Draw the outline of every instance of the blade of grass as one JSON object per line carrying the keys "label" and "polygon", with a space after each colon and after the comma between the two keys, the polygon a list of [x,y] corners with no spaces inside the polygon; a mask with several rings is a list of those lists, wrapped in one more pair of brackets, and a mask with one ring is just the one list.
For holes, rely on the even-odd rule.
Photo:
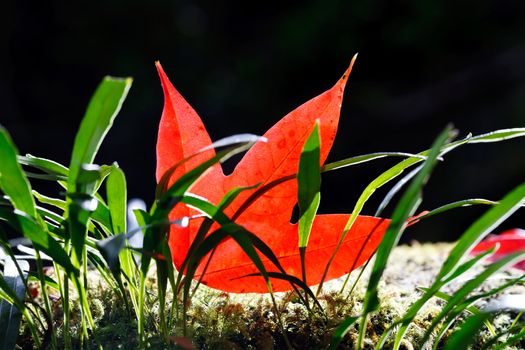
{"label": "blade of grass", "polygon": [[[39,337],[37,327],[34,321],[33,317],[23,303],[18,297],[15,291],[12,290],[8,282],[5,280],[3,275],[0,275],[0,298],[9,303],[14,305],[23,315],[27,323],[33,338],[34,344],[37,346],[41,346],[41,341]],[[2,322],[3,327],[7,326]]]}
{"label": "blade of grass", "polygon": [[[478,287],[492,275],[496,272],[509,265],[525,255],[525,251],[510,254],[499,260],[489,265],[478,275],[464,284],[461,288],[456,291],[452,297],[436,316],[434,316],[432,321],[421,341],[421,347],[423,348],[434,330],[443,319],[476,288]],[[443,332],[438,332],[439,336]],[[459,310],[460,313],[463,310]]]}
{"label": "blade of grass", "polygon": [[[106,169],[95,168],[92,164],[102,142],[112,125],[131,86],[132,78],[122,79],[106,77],[98,87],[90,101],[75,138],[69,169],[69,173],[67,185],[67,209],[65,214],[70,235],[72,250],[72,262],[76,268],[82,268],[83,276],[87,275],[86,249],[87,227],[92,208],[86,208],[86,205],[92,205],[94,199],[81,199],[82,195],[92,196],[104,177]],[[85,321],[94,329],[94,324],[88,304],[85,288],[86,280],[82,281],[74,276],[74,284],[79,294],[82,313],[81,321],[84,337],[88,339],[88,333]]]}
{"label": "blade of grass", "polygon": [[391,332],[395,329],[397,330],[394,349],[397,350],[400,343],[409,325],[418,312],[435,293],[443,286],[451,281],[450,277],[458,270],[461,262],[473,246],[487,235],[508,217],[522,206],[525,198],[525,184],[522,184],[508,194],[496,205],[491,208],[468,228],[466,232],[461,236],[458,242],[452,250],[442,267],[435,281],[426,293],[419,299],[408,309],[403,317],[391,324],[381,337],[377,344],[376,349],[378,349],[382,346]]}
{"label": "blade of grass", "polygon": [[467,207],[475,205],[495,205],[498,203],[493,201],[479,198],[473,199],[467,199],[454,202],[441,206],[435,209],[431,210],[424,214],[417,217],[415,220],[419,221],[450,210],[463,207]]}
{"label": "blade of grass", "polygon": [[467,349],[475,340],[474,335],[483,325],[490,317],[490,314],[486,313],[479,313],[468,318],[462,325],[459,330],[453,333],[445,345],[443,349],[446,350]]}
{"label": "blade of grass", "polygon": [[267,142],[266,138],[251,134],[238,134],[240,135],[235,135],[218,140],[214,142],[210,145],[201,149],[195,153],[184,159],[175,164],[164,173],[158,183],[155,194],[156,199],[160,198],[168,188],[168,184],[172,175],[173,175],[176,170],[188,161],[196,156],[213,148],[226,147],[235,146],[233,147],[238,147],[242,145],[249,147],[259,141],[263,142]]}
{"label": "blade of grass", "polygon": [[0,220],[6,221],[12,228],[21,233],[27,238],[32,241],[35,247],[41,250],[51,257],[65,269],[73,273],[78,273],[78,269],[74,267],[68,255],[59,243],[55,240],[32,218],[28,215],[15,209],[14,211],[7,209],[0,208]]}
{"label": "blade of grass", "polygon": [[76,136],[73,149],[69,170],[68,183],[68,192],[75,192],[77,179],[79,175],[82,164],[91,164],[104,138],[111,127],[116,116],[120,110],[130,88],[133,80],[130,78],[123,79],[110,77],[105,77],[102,82],[98,87],[90,101],[86,112]]}
{"label": "blade of grass", "polygon": [[[144,346],[145,340],[145,282],[151,261],[150,257],[145,258],[145,254],[142,254],[141,259],[141,265],[139,281],[138,302],[138,322],[137,329],[139,337],[139,342]],[[148,213],[144,211],[136,209],[134,212],[139,227],[144,227],[150,224],[150,217]]]}
{"label": "blade of grass", "polygon": [[422,160],[426,159],[425,155],[407,153],[401,152],[376,152],[378,153],[373,153],[362,155],[352,157],[338,161],[327,164],[322,167],[322,172],[337,170],[345,167],[359,164],[383,158],[388,157],[418,158]]}
{"label": "blade of grass", "polygon": [[131,86],[132,78],[122,79],[106,77],[98,87],[90,101],[79,129],[76,135],[69,168],[68,185],[68,206],[66,216],[70,220],[71,239],[73,250],[73,262],[79,268],[84,250],[87,230],[87,214],[77,206],[77,202],[70,198],[71,194],[82,193],[93,194],[85,187],[92,187],[97,179],[88,179],[79,189],[81,177],[91,173],[86,166],[92,163],[99,148],[110,128],[124,101]]}
{"label": "blade of grass", "polygon": [[[402,174],[404,170],[422,161],[420,158],[408,158],[397,164],[381,174],[368,185],[365,188],[358,199],[346,224],[337,245],[332,254],[325,268],[317,293],[319,295],[322,289],[327,272],[341,245],[346,235],[350,230],[361,212],[365,204],[376,190],[397,177]],[[468,142],[470,136],[467,136],[467,138],[444,145],[436,157],[437,158]],[[431,150],[418,153],[422,156],[428,157]],[[346,286],[346,280],[344,284]]]}
{"label": "blade of grass", "polygon": [[52,160],[47,159],[33,156],[29,154],[25,156],[19,155],[17,158],[19,163],[23,165],[33,167],[42,171],[50,175],[62,176],[67,178],[69,174],[69,169],[61,164]]}
{"label": "blade of grass", "polygon": [[111,226],[113,234],[120,233],[126,233],[127,194],[126,179],[123,171],[119,168],[117,164],[114,164],[110,173],[107,178],[106,185],[106,191],[108,207],[110,214],[112,228]]}
{"label": "blade of grass", "polygon": [[[18,310],[16,306],[11,304],[4,300],[0,300],[0,325],[4,325],[0,329],[0,348],[8,350],[15,348],[16,340],[18,336],[22,313]],[[9,257],[4,260],[4,265],[3,278],[9,286],[12,291],[17,295],[18,299],[23,299],[26,291],[25,279],[24,275],[19,275],[19,270],[12,259]],[[27,261],[22,260],[17,262],[19,263],[25,271],[29,270],[29,265]]]}
{"label": "blade of grass", "polygon": [[337,328],[332,336],[329,348],[331,350],[336,350],[346,334],[348,333],[351,327],[359,318],[359,316],[353,316],[346,318]]}
{"label": "blade of grass", "polygon": [[525,136],[525,128],[513,128],[509,129],[502,129],[491,132],[485,134],[474,136],[468,143],[482,143],[497,142],[506,140],[518,137],[522,137]]}
{"label": "blade of grass", "polygon": [[[198,231],[189,248],[185,258],[180,267],[180,272],[174,285],[172,290],[178,290],[189,258],[193,253],[195,249],[202,241],[213,225],[213,221],[209,218],[205,218],[200,226]],[[255,186],[238,187],[232,189],[226,193],[217,206],[220,211],[222,211],[226,208],[244,191],[253,189],[259,186],[259,184],[253,185]],[[202,276],[198,280],[193,292],[192,296],[194,295],[201,282],[202,278],[206,272],[209,261],[211,260],[216,250],[213,250],[210,254],[208,261],[203,270]]]}
{"label": "blade of grass", "polygon": [[5,129],[0,126],[0,190],[7,195],[15,208],[36,219],[38,217],[35,206],[36,206],[31,193],[31,188],[29,182],[23,172],[17,160],[17,155],[18,153],[9,135]]}
{"label": "blade of grass", "polygon": [[[437,333],[434,341],[434,345],[433,349],[437,349],[438,345],[438,342],[459,315],[466,310],[471,313],[482,312],[473,306],[478,300],[488,298],[508,288],[521,282],[525,279],[525,275],[520,276],[520,277],[512,279],[500,286],[483,293],[474,295],[468,298],[455,307],[454,308],[447,317],[442,326]],[[486,325],[490,333],[494,336],[496,335],[493,326],[487,320]],[[439,297],[445,293],[438,292],[435,297]],[[451,296],[447,301],[453,301]],[[490,311],[485,307],[483,311]],[[490,312],[494,312],[491,309]]]}
{"label": "blade of grass", "polygon": [[357,344],[357,349],[361,349],[363,345],[367,321],[369,313],[377,309],[379,305],[378,290],[379,282],[384,272],[390,253],[399,240],[406,227],[408,218],[414,214],[422,200],[421,190],[428,180],[431,173],[436,164],[442,148],[445,144],[453,135],[452,129],[449,125],[436,139],[421,170],[413,180],[404,193],[394,211],[391,222],[378,248],[363,303],[363,311],[359,325],[359,332]]}
{"label": "blade of grass", "polygon": [[383,211],[393,198],[412,178],[418,174],[421,169],[422,169],[423,165],[421,165],[411,171],[397,182],[386,195],[380,204],[374,216],[379,217]]}
{"label": "blade of grass", "polygon": [[498,350],[507,349],[512,345],[525,338],[525,327],[523,327],[521,331],[517,334],[513,336],[510,337],[500,344],[499,344],[492,349],[494,350]]}
{"label": "blade of grass", "polygon": [[468,252],[488,234],[494,230],[499,224],[505,220],[517,210],[525,204],[525,182],[511,192],[497,205],[489,209],[489,211],[473,224],[462,236],[449,255],[438,274],[437,279],[446,279],[448,275],[454,272],[458,265]]}
{"label": "blade of grass", "polygon": [[306,141],[300,156],[298,174],[297,172],[299,216],[298,227],[298,242],[301,262],[302,278],[304,283],[307,284],[306,269],[306,250],[311,230],[320,202],[321,179],[320,166],[320,143],[319,120],[316,120],[315,126]]}
{"label": "blade of grass", "polygon": [[[379,153],[375,153],[358,156],[327,164],[320,168],[322,173],[327,172],[350,166],[361,164],[369,161],[386,157],[401,157],[416,158],[420,160],[426,159],[426,156],[421,155],[397,152],[383,152]],[[233,221],[241,215],[252,203],[265,193],[278,185],[296,178],[296,174],[292,174],[275,180],[261,187],[249,196],[237,210],[232,217]]]}
{"label": "blade of grass", "polygon": [[[127,232],[127,193],[126,178],[124,172],[119,168],[117,164],[114,164],[110,173],[107,178],[106,186],[106,190],[109,216],[111,220],[112,232],[114,234]],[[118,257],[120,267],[127,279],[128,283],[131,287],[127,288],[136,316],[138,317],[138,295],[136,291],[137,282],[136,277],[136,267],[133,254],[129,249],[119,249]],[[124,300],[126,300],[126,290],[124,289],[120,273],[114,276],[121,287]],[[122,248],[130,246],[127,240],[123,240]],[[93,220],[97,221],[98,216],[93,215]]]}

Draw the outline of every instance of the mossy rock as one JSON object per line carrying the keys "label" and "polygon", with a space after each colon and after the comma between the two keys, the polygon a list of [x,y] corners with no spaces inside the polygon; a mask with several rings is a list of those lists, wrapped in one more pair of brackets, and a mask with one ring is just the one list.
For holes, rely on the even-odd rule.
{"label": "mossy rock", "polygon": [[[273,306],[270,295],[250,294],[229,294],[201,286],[192,299],[188,311],[185,337],[180,322],[173,327],[170,339],[162,339],[158,332],[158,305],[155,293],[155,279],[151,276],[148,303],[147,326],[149,347],[155,349],[174,349],[187,348],[190,340],[194,347],[202,349],[283,349],[287,347],[286,340],[295,349],[323,349],[328,347],[334,330],[347,316],[360,314],[370,268],[366,268],[351,294],[348,293],[358,275],[359,269],[351,274],[346,284],[345,290],[341,292],[345,277],[326,283],[319,299],[324,311],[314,307],[309,311],[294,293],[276,293],[277,309]],[[451,244],[414,244],[396,247],[390,257],[388,265],[379,287],[380,309],[369,317],[365,347],[372,348],[386,328],[392,321],[402,316],[409,306],[422,295],[418,288],[429,286],[432,282],[452,246]],[[135,317],[126,310],[122,301],[94,271],[91,276],[89,298],[96,323],[95,335],[106,349],[126,349],[139,347]],[[402,345],[404,349],[418,349],[421,338],[434,317],[445,303],[439,299],[433,297],[424,307],[411,325]],[[510,277],[516,277],[524,272],[510,268],[493,276],[477,292],[494,288]],[[484,268],[481,264],[465,275],[441,290],[451,294],[468,279]],[[498,329],[505,329],[512,321],[515,314],[503,313],[494,318],[493,325]],[[341,345],[340,349],[353,349],[357,338],[357,323],[346,336]],[[19,348],[32,348],[29,333],[25,330],[19,340]],[[504,294],[525,294],[525,286],[521,284],[505,289]],[[60,303],[57,300],[55,320],[56,326],[61,327]],[[481,345],[489,334],[482,330],[477,341]],[[518,344],[516,349],[525,348],[525,342]],[[78,325],[72,325],[72,330],[78,333]],[[476,306],[481,306],[487,301],[482,301]],[[392,345],[387,343],[385,349]]]}

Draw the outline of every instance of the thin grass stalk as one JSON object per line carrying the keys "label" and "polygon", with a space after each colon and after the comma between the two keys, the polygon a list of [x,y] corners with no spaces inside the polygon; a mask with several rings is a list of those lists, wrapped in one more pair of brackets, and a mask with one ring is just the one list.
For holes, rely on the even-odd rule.
{"label": "thin grass stalk", "polygon": [[[71,334],[70,327],[70,318],[69,295],[69,279],[68,275],[66,271],[64,271],[63,276],[63,283],[61,283],[61,291],[62,303],[64,322],[64,330],[63,334],[64,338],[64,346],[65,350],[73,349],[72,348]],[[61,267],[55,262],[55,270],[57,275],[57,279],[60,283],[61,279],[60,276],[61,272]],[[65,251],[69,253],[70,249],[70,244],[69,239],[66,239],[64,246],[65,246]]]}
{"label": "thin grass stalk", "polygon": [[461,267],[460,262],[475,244],[482,239],[508,217],[522,206],[525,199],[525,183],[516,187],[510,192],[496,205],[491,208],[481,217],[470,226],[461,237],[442,266],[435,281],[425,294],[410,307],[402,318],[396,321],[387,328],[380,338],[375,348],[380,349],[384,344],[387,338],[396,326],[397,330],[394,347],[395,350],[399,348],[401,341],[411,322],[423,305],[425,305],[429,298],[438,292],[441,287],[447,284],[454,278],[460,276],[456,273]]}
{"label": "thin grass stalk", "polygon": [[145,348],[145,340],[144,321],[144,317],[145,289],[145,276],[140,275],[139,296],[139,306],[137,332],[138,330],[139,342],[141,348]]}
{"label": "thin grass stalk", "polygon": [[[167,340],[169,335],[166,320],[166,316],[165,309],[166,303],[165,292],[164,287],[157,286],[158,300],[159,304],[159,308],[160,332],[162,336],[165,340]],[[157,266],[157,280],[159,284],[161,280],[163,278],[162,273],[161,273],[159,268]]]}
{"label": "thin grass stalk", "polygon": [[293,348],[286,333],[286,330],[282,321],[282,315],[279,309],[273,293],[273,290],[270,283],[268,279],[267,280],[266,284],[271,297],[272,303],[274,307],[276,313],[276,317],[284,339],[287,349],[293,349]]}
{"label": "thin grass stalk", "polygon": [[[301,263],[301,267],[302,279],[305,285],[307,285],[306,268],[306,264],[305,260],[306,256],[306,247],[299,247],[300,259]],[[308,293],[307,295],[306,291],[304,296],[305,298],[305,303],[307,304],[308,310],[309,308]]]}
{"label": "thin grass stalk", "polygon": [[40,348],[42,344],[39,336],[37,328],[34,322],[33,317],[29,312],[27,307],[23,307],[20,311],[24,317],[30,330],[35,347]]}
{"label": "thin grass stalk", "polygon": [[523,327],[521,331],[517,334],[509,338],[503,343],[499,344],[499,345],[494,347],[493,350],[501,350],[512,345],[520,340],[525,338],[525,327]]}
{"label": "thin grass stalk", "polygon": [[[369,264],[372,260],[370,257],[362,267],[357,277],[349,291],[346,295],[345,298],[345,302],[347,302],[350,296],[353,292],[364,272]],[[341,295],[343,293],[347,283],[349,279],[349,276],[347,276],[340,291]],[[341,308],[344,306],[342,305],[339,307]]]}
{"label": "thin grass stalk", "polygon": [[56,350],[57,346],[57,341],[56,334],[53,323],[53,315],[50,303],[49,297],[46,286],[46,282],[43,270],[43,266],[41,256],[39,250],[35,248],[35,259],[37,267],[37,274],[40,281],[42,297],[44,301],[45,311],[48,315],[49,323],[49,327],[51,331],[51,348]]}
{"label": "thin grass stalk", "polygon": [[513,324],[512,326],[493,335],[491,339],[484,343],[480,350],[494,349],[494,345],[498,342],[499,339],[505,335],[507,335],[516,331],[517,331],[516,334],[520,332],[521,331],[525,330],[525,327],[521,326],[522,325]]}
{"label": "thin grass stalk", "polygon": [[[433,348],[435,350],[438,348],[438,342],[449,328],[458,316],[465,310],[470,311],[469,309],[480,299],[486,299],[524,280],[525,278],[525,274],[517,278],[512,279],[501,285],[486,292],[472,296],[462,301],[458,302],[458,305],[450,309],[448,313],[449,314],[441,328],[436,335]],[[427,331],[423,338],[422,342],[424,342],[430,337],[430,333],[434,328],[436,321],[440,319],[440,313],[433,319],[435,320]],[[490,322],[487,319],[485,323],[490,332],[494,337],[495,332]],[[453,302],[457,294],[461,292],[459,289],[454,295],[446,299],[448,303]],[[450,306],[446,304],[442,311],[446,310]],[[482,313],[479,310],[475,314]]]}
{"label": "thin grass stalk", "polygon": [[[39,337],[38,330],[35,324],[34,319],[38,320],[41,324],[41,321],[38,315],[31,315],[32,310],[25,305],[23,301],[19,299],[15,292],[7,285],[5,285],[5,281],[0,274],[0,282],[2,282],[2,287],[0,287],[0,297],[4,299],[7,302],[15,306],[19,310],[26,320],[32,336],[36,345],[40,347],[42,344]],[[44,329],[46,327],[41,327]]]}
{"label": "thin grass stalk", "polygon": [[396,207],[392,216],[392,220],[378,249],[376,258],[373,266],[363,304],[363,315],[359,324],[359,329],[357,345],[358,350],[362,349],[364,340],[369,313],[374,310],[379,306],[379,299],[377,293],[378,284],[383,274],[390,254],[393,248],[398,242],[401,235],[406,227],[406,220],[415,213],[422,200],[422,196],[421,192],[423,187],[427,182],[432,171],[436,164],[442,148],[454,134],[451,127],[447,126],[434,142],[422,169],[412,181],[404,193]]}

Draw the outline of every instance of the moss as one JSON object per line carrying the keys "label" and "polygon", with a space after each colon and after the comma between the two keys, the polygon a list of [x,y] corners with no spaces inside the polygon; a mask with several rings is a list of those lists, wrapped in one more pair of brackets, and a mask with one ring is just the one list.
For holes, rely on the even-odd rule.
{"label": "moss", "polygon": [[[201,286],[192,301],[187,316],[187,336],[196,347],[203,349],[280,349],[286,347],[285,336],[294,348],[326,348],[330,341],[332,333],[346,317],[360,314],[369,271],[365,271],[351,295],[347,294],[357,275],[352,273],[343,293],[340,292],[344,279],[329,281],[319,299],[324,311],[315,308],[308,310],[294,293],[277,293],[277,311],[267,295],[251,294],[228,294]],[[411,304],[422,295],[416,287],[430,285],[451,246],[445,243],[396,247],[380,285],[379,294],[381,302],[379,310],[369,317],[365,342],[366,348],[372,348],[390,323],[401,316]],[[90,277],[93,288],[89,290],[89,302],[96,324],[94,334],[107,349],[138,348],[136,318],[126,310],[124,302],[94,273]],[[151,297],[147,302],[148,313],[146,322],[149,347],[156,349],[175,349],[177,337],[183,336],[180,321],[171,331],[171,343],[162,338],[157,330],[158,320],[158,305],[156,301],[154,271],[152,271],[148,293]],[[418,349],[422,335],[445,303],[433,297],[425,306],[412,323],[402,344],[402,349]],[[354,324],[341,345],[341,349],[353,349],[356,341],[358,324]],[[73,322],[71,326],[74,338],[78,340],[78,304],[73,293],[72,303]],[[495,330],[504,330],[513,320],[513,315],[501,314],[494,321]],[[487,282],[480,290],[486,290],[493,287],[503,278],[516,275],[517,271],[508,270]],[[61,337],[60,303],[58,299],[53,306],[56,311],[55,319]],[[20,346],[27,347],[30,341],[28,332],[23,329]],[[465,281],[456,281],[443,291],[451,293]],[[479,334],[479,343],[485,342],[490,336],[486,331]],[[521,286],[514,286],[510,291],[523,293],[525,288]],[[279,313],[281,317],[281,323],[276,319]],[[385,348],[392,347],[388,341]]]}

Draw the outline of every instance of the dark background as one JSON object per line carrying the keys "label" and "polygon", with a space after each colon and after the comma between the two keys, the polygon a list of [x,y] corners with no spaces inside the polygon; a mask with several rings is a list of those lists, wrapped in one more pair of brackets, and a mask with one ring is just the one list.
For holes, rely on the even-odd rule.
{"label": "dark background", "polygon": [[[244,132],[261,134],[289,111],[332,86],[344,71],[354,53],[359,52],[359,58],[347,86],[338,135],[329,161],[369,152],[384,151],[417,152],[427,148],[449,121],[465,135],[470,132],[478,135],[498,128],[525,127],[525,1],[460,1],[303,1],[277,5],[266,2],[164,1],[127,1],[94,1],[66,2],[8,1],[0,12],[0,123],[9,130],[20,151],[68,163],[75,133],[91,94],[104,75],[133,76],[134,84],[121,112],[100,151],[97,161],[102,164],[117,161],[127,174],[130,197],[141,197],[151,204],[155,183],[154,177],[156,130],[162,109],[163,97],[154,66],[154,60],[160,60],[174,84],[201,116],[213,139]],[[465,198],[481,197],[496,200],[525,179],[525,139],[515,139],[504,143],[467,146],[448,155],[445,164],[440,164],[425,191],[424,210]],[[321,212],[349,212],[362,189],[393,161],[383,160],[329,174],[324,177]],[[468,208],[423,222],[406,233],[405,240],[450,240],[458,236],[486,208]],[[387,189],[381,189],[365,208],[365,213],[372,215]],[[522,215],[514,217],[501,228],[525,226]]]}

